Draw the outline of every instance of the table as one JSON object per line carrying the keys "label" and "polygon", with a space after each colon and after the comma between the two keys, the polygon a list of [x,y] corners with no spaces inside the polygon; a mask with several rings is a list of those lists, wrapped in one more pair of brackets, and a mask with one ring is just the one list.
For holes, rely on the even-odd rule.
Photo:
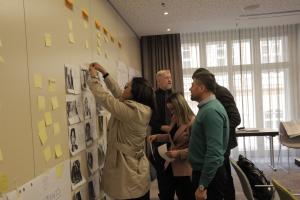
{"label": "table", "polygon": [[[236,133],[236,137],[241,137],[262,136],[267,136],[269,137],[270,147],[270,165],[269,165],[275,172],[276,170],[274,160],[274,149],[273,138],[278,135],[279,135],[279,131],[274,129],[262,128],[264,129],[247,129],[237,130]],[[244,143],[244,147],[245,149],[245,145]]]}

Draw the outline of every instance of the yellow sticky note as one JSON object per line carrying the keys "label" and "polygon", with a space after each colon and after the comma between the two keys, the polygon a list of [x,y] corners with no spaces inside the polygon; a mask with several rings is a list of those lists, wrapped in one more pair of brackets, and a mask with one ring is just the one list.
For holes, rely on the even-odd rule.
{"label": "yellow sticky note", "polygon": [[70,32],[68,36],[69,38],[69,42],[73,44],[75,43],[75,39],[73,33]]}
{"label": "yellow sticky note", "polygon": [[52,107],[53,110],[57,109],[59,106],[57,96],[53,96],[55,97],[51,97]]}
{"label": "yellow sticky note", "polygon": [[47,163],[51,158],[52,156],[52,154],[50,146],[47,146],[43,151],[44,157]]}
{"label": "yellow sticky note", "polygon": [[4,160],[3,154],[1,148],[0,151],[0,162]]}
{"label": "yellow sticky note", "polygon": [[55,92],[56,88],[56,80],[52,78],[51,77],[48,81],[48,90],[51,92]]}
{"label": "yellow sticky note", "polygon": [[55,122],[53,123],[54,135],[58,135],[60,132],[60,126],[59,122]]}
{"label": "yellow sticky note", "polygon": [[83,21],[84,28],[87,29],[88,29],[88,25],[87,21]]}
{"label": "yellow sticky note", "polygon": [[59,178],[62,176],[63,164],[58,164],[55,168],[56,173],[56,177]]}
{"label": "yellow sticky note", "polygon": [[51,34],[47,33],[45,33],[44,36],[45,46],[48,47],[52,46],[52,38]]}
{"label": "yellow sticky note", "polygon": [[70,19],[67,20],[69,32],[70,31],[74,30],[73,29],[73,27],[72,20]]}
{"label": "yellow sticky note", "polygon": [[57,158],[60,158],[63,154],[62,149],[60,144],[56,144],[55,147],[55,154]]}
{"label": "yellow sticky note", "polygon": [[46,126],[50,126],[52,123],[52,116],[51,112],[45,112],[45,114],[44,114]]}
{"label": "yellow sticky note", "polygon": [[85,48],[88,49],[89,47],[89,43],[87,39],[85,42]]}
{"label": "yellow sticky note", "polygon": [[97,34],[97,38],[100,39],[101,39],[101,33],[99,31]]}
{"label": "yellow sticky note", "polygon": [[4,58],[0,55],[0,63],[4,63],[5,62]]}
{"label": "yellow sticky note", "polygon": [[8,179],[7,175],[3,174],[5,173],[0,172],[0,193],[4,193],[7,192],[8,188]]}
{"label": "yellow sticky note", "polygon": [[42,88],[42,76],[38,74],[35,74],[34,77],[34,84],[36,88]]}
{"label": "yellow sticky note", "polygon": [[40,140],[43,145],[46,143],[47,139],[47,134],[45,125],[45,121],[43,120],[39,122],[38,125],[38,132]]}
{"label": "yellow sticky note", "polygon": [[102,53],[101,48],[97,47],[97,54],[100,55],[101,55],[101,51]]}
{"label": "yellow sticky note", "polygon": [[46,100],[44,96],[38,96],[38,108],[40,111],[45,110],[46,106]]}

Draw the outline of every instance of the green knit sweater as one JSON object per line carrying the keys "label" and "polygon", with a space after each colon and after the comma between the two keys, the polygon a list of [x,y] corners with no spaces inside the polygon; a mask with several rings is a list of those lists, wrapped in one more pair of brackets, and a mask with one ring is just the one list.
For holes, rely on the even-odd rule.
{"label": "green knit sweater", "polygon": [[191,137],[189,143],[189,154],[188,158],[193,170],[197,171],[200,170],[201,172],[201,176],[198,184],[207,187],[214,177],[218,168],[223,165],[224,158],[224,154],[226,150],[228,144],[229,132],[229,122],[227,114],[224,108],[220,102],[217,99],[213,98],[204,104],[199,106],[199,110],[196,117],[192,127]]}

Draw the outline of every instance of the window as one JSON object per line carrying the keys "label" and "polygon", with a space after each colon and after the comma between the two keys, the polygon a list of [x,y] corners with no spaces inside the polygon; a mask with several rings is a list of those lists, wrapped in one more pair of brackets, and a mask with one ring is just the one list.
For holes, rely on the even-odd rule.
{"label": "window", "polygon": [[206,43],[206,53],[207,65],[208,67],[225,66],[227,65],[227,46],[226,41],[218,41],[214,42],[210,42]]}
{"label": "window", "polygon": [[251,64],[251,40],[249,39],[245,39],[247,40],[238,41],[236,40],[232,42],[232,55],[233,65],[240,65],[240,60],[242,60],[242,64],[244,65],[248,65]]}
{"label": "window", "polygon": [[195,44],[193,45],[182,45],[181,51],[182,55],[182,63],[183,69],[190,68],[195,68],[200,67],[200,63],[199,54],[200,56],[199,49],[199,45]]}
{"label": "window", "polygon": [[287,54],[288,56],[288,50],[287,46],[288,44],[287,40],[287,36],[282,36],[280,37],[272,37],[268,39],[267,38],[263,38],[260,40],[261,62],[262,64],[271,63],[287,62],[288,60]]}

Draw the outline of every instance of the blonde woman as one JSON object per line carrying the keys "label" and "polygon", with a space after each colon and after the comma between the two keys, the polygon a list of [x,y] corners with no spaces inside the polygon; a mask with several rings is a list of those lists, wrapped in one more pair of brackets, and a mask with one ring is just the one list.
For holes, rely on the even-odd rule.
{"label": "blonde woman", "polygon": [[175,159],[171,163],[165,162],[165,168],[164,175],[168,181],[164,184],[168,184],[168,191],[164,191],[168,194],[168,199],[174,199],[175,191],[179,200],[191,200],[195,199],[190,178],[192,174],[192,170],[190,165],[187,160],[188,154],[188,146],[191,127],[195,117],[192,111],[184,98],[181,94],[177,93],[172,93],[166,102],[167,107],[172,115],[171,123],[168,128],[165,129],[168,134],[158,134],[149,136],[149,142],[169,142],[172,144],[166,154],[169,157]]}

